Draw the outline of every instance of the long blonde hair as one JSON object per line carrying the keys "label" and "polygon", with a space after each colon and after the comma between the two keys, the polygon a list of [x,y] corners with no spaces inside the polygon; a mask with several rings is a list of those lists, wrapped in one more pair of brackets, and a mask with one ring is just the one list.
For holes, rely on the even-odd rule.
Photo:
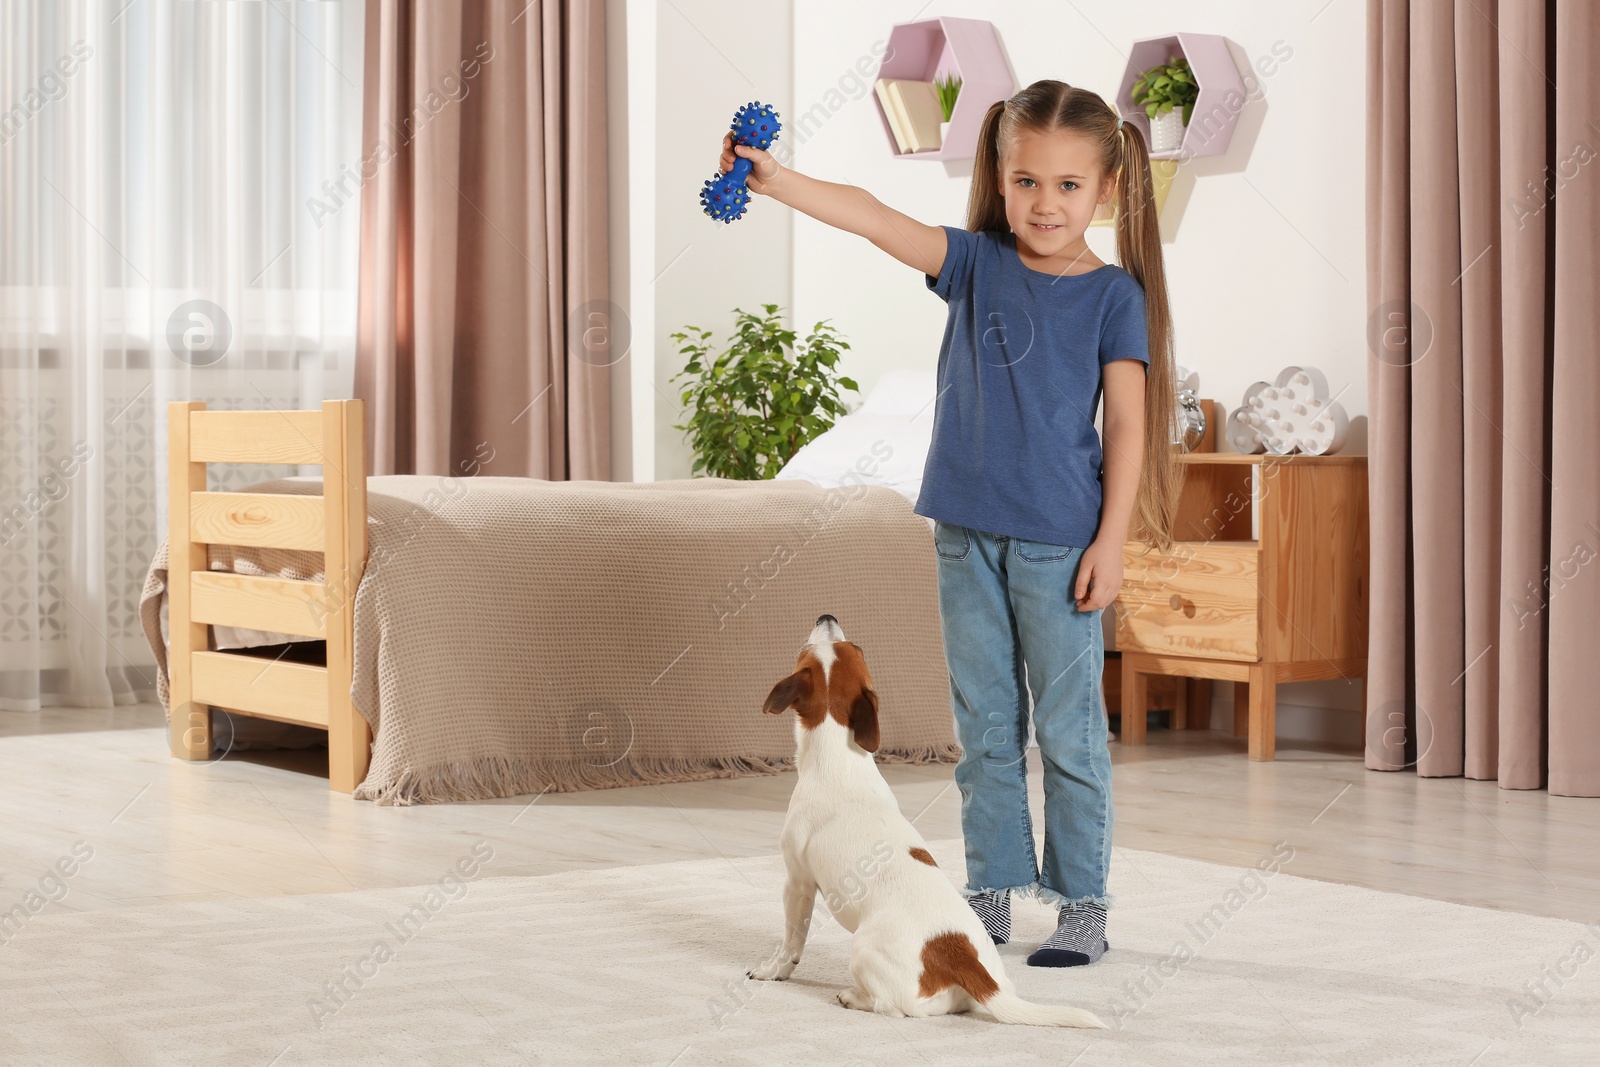
{"label": "long blonde hair", "polygon": [[999,183],[999,164],[1017,131],[1073,130],[1088,136],[1100,149],[1101,174],[1115,173],[1116,240],[1119,263],[1144,287],[1150,364],[1147,373],[1144,454],[1141,478],[1128,536],[1161,551],[1170,550],[1183,474],[1172,440],[1176,408],[1173,333],[1148,148],[1136,125],[1118,122],[1118,115],[1098,94],[1054,80],[1040,80],[989,108],[982,125],[973,170],[966,228],[973,232],[1010,233]]}

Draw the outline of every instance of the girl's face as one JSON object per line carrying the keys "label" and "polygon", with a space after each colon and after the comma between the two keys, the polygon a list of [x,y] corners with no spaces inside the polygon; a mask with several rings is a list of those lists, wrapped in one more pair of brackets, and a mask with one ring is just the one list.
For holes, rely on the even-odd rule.
{"label": "girl's face", "polygon": [[1017,133],[1000,165],[999,188],[1004,197],[1007,220],[1012,232],[1039,258],[1075,253],[1085,247],[1082,238],[1099,205],[1107,202],[1114,191],[1112,176],[1101,176],[1097,147],[1088,137],[1074,131],[1060,130],[1045,132],[1022,130]]}

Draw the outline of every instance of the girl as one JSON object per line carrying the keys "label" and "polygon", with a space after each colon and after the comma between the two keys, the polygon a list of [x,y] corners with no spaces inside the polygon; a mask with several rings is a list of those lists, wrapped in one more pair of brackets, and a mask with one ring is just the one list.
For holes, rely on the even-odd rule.
{"label": "girl", "polygon": [[[962,757],[957,765],[968,876],[965,894],[997,945],[1009,940],[1011,892],[1059,906],[1057,930],[1027,961],[1036,966],[1092,964],[1110,947],[1105,935],[1112,810],[1103,691],[1103,611],[1121,589],[1123,545],[1131,537],[1168,549],[1180,476],[1170,445],[1174,403],[1172,332],[1146,144],[1097,94],[1044,79],[989,108],[981,128],[964,229],[923,224],[885,205],[861,188],[821,181],[782,167],[766,151],[723,143],[722,171],[732,168],[736,153],[753,161],[748,188],[865,239],[925,275],[926,285],[949,305],[938,365],[934,427],[917,512],[934,520],[942,627]],[[1030,693],[1045,796],[1043,866],[1036,857],[1025,776]],[[1115,195],[1119,266],[1103,264],[1083,240],[1090,219]],[[1104,392],[1104,450],[1092,424]]]}

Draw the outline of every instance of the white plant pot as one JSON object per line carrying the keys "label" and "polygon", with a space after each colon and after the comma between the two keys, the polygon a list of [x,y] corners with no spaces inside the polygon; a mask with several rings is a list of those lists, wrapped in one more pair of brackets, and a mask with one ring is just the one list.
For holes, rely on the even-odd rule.
{"label": "white plant pot", "polygon": [[1149,120],[1151,141],[1149,149],[1153,152],[1167,152],[1176,151],[1181,147],[1184,130],[1181,110],[1174,108]]}
{"label": "white plant pot", "polygon": [[950,126],[950,122],[947,120],[939,123],[940,147],[942,148],[948,143],[948,139]]}

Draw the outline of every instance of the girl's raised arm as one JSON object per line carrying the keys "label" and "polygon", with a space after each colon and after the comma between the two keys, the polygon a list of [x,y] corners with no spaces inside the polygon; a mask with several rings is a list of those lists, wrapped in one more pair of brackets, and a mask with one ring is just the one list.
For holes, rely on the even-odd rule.
{"label": "girl's raised arm", "polygon": [[770,197],[827,224],[861,236],[896,259],[928,275],[938,277],[946,255],[947,238],[942,227],[924,224],[882,203],[868,191],[854,186],[821,181],[782,166],[766,151],[746,146],[733,146],[731,133],[725,135],[719,165],[724,174],[733,167],[736,152],[752,161],[753,168],[746,184],[752,192]]}

